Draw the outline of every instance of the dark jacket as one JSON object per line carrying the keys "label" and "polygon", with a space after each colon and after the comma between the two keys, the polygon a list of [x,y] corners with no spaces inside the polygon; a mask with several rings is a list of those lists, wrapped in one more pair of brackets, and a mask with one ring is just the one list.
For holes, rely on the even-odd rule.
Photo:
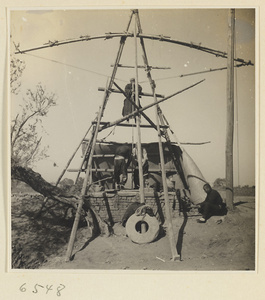
{"label": "dark jacket", "polygon": [[213,189],[208,193],[207,194],[206,198],[204,202],[206,202],[210,203],[214,205],[218,205],[222,206],[223,202],[222,198],[219,193],[219,192]]}

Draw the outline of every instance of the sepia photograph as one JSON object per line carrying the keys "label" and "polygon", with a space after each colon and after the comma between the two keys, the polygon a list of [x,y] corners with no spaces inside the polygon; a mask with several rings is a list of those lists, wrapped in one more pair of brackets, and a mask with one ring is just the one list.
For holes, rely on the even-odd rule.
{"label": "sepia photograph", "polygon": [[141,8],[137,9],[113,8],[97,9],[63,8],[18,8],[9,10],[8,35],[9,51],[8,56],[9,74],[10,198],[9,267],[11,271],[20,270],[107,270],[153,272],[169,271],[174,274],[180,271],[242,271],[246,273],[257,271],[257,168],[257,133],[256,56],[256,8]]}

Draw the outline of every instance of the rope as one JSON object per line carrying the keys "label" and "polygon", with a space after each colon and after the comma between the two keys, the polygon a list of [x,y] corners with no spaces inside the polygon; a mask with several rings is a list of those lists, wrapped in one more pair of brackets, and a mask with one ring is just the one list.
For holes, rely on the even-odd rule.
{"label": "rope", "polygon": [[115,132],[114,132],[116,128],[117,125],[115,125],[113,129],[103,138],[99,141],[105,141],[107,137],[111,135],[113,132],[113,136]]}
{"label": "rope", "polygon": [[[67,66],[77,69],[87,72],[91,73],[107,78],[110,76],[105,74],[100,73],[87,69],[79,67],[69,64],[63,63],[59,61],[50,59],[43,57],[31,54],[25,53],[26,55],[34,57],[45,60],[59,64],[66,66]],[[128,81],[121,79],[117,78],[115,79],[123,82],[127,82]]]}

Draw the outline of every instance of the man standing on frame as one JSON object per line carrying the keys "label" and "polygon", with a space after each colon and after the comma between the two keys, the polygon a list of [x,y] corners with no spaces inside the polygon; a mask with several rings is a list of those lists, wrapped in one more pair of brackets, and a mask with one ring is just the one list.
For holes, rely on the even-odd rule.
{"label": "man standing on frame", "polygon": [[[135,111],[135,107],[134,106],[131,102],[132,100],[135,104],[135,78],[131,78],[129,83],[125,86],[125,90],[126,98],[124,99],[124,103],[122,113],[123,116],[125,116]],[[142,92],[142,88],[138,83],[138,93],[140,99],[140,95]]]}

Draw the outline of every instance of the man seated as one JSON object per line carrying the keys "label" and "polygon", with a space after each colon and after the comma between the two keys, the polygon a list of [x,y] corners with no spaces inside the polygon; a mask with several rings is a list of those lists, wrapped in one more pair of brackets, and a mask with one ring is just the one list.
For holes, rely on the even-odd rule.
{"label": "man seated", "polygon": [[202,218],[201,218],[197,221],[201,223],[206,223],[206,222],[211,216],[216,215],[225,215],[227,212],[226,205],[223,201],[222,197],[220,195],[216,190],[212,189],[210,185],[208,183],[203,186],[204,191],[208,194],[203,202],[199,204],[199,209],[198,211],[202,214]]}

